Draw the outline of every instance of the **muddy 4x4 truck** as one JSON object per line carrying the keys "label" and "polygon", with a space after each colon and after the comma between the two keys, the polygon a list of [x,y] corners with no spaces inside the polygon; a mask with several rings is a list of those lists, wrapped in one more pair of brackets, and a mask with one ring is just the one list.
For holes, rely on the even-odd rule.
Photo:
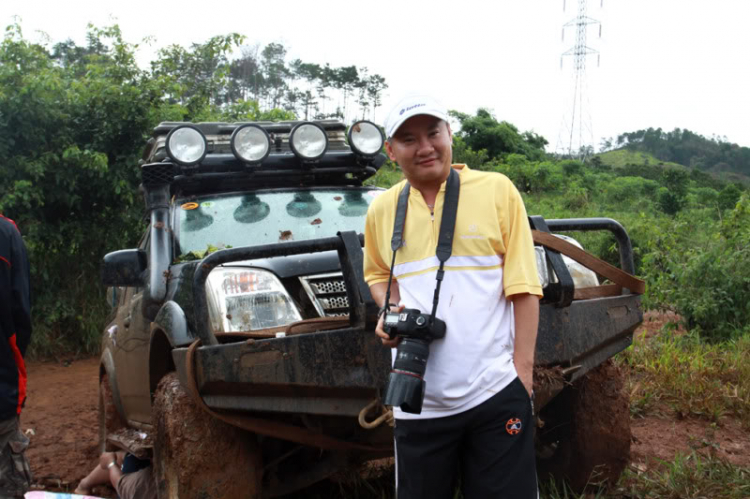
{"label": "muddy 4x4 truck", "polygon": [[[261,498],[281,496],[393,453],[391,415],[381,402],[391,365],[391,355],[374,334],[378,310],[363,279],[362,233],[368,204],[383,190],[362,185],[385,161],[382,132],[370,122],[357,122],[349,130],[339,121],[269,123],[163,123],[156,127],[140,162],[143,195],[150,224],[137,248],[106,254],[101,273],[113,306],[112,320],[104,327],[100,373],[100,444],[103,449],[121,448],[153,461],[160,498]],[[628,402],[619,373],[608,359],[628,346],[642,316],[638,286],[611,273],[634,273],[631,246],[625,230],[611,219],[546,220],[530,216],[544,291],[536,353],[536,438],[540,471],[566,478],[578,489],[589,480],[616,479],[629,459],[630,435]],[[617,238],[622,272],[584,254],[571,239],[549,232],[608,230]],[[600,285],[595,273],[574,259],[616,283]]]}

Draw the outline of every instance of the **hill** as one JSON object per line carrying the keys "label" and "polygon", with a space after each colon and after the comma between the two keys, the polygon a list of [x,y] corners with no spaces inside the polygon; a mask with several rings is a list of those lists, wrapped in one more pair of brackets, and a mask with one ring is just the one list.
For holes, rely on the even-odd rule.
{"label": "hill", "polygon": [[[715,136],[708,138],[685,129],[677,128],[670,132],[663,131],[660,127],[624,133],[613,139],[605,140],[605,149],[617,148],[614,152],[623,151],[646,154],[645,158],[654,158],[654,164],[665,163],[679,164],[702,171],[726,182],[735,182],[750,183],[750,148],[729,142],[724,138]],[[627,164],[644,164],[642,156],[620,158],[616,156],[610,160],[614,163],[624,159]],[[641,159],[636,162],[627,162],[632,159]]]}
{"label": "hill", "polygon": [[624,149],[611,150],[597,155],[600,159],[602,164],[615,168],[623,168],[629,165],[655,165],[671,167],[685,168],[685,166],[674,162],[666,162],[658,159],[650,153],[623,148]]}

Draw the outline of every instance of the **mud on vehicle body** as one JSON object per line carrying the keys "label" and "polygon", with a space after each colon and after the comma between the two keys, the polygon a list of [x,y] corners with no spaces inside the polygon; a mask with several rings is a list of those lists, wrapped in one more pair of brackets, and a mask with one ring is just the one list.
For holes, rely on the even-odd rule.
{"label": "mud on vehicle body", "polygon": [[[363,279],[362,258],[364,220],[369,202],[383,190],[362,185],[384,162],[381,131],[368,122],[356,123],[348,132],[340,121],[323,122],[159,124],[146,148],[140,168],[149,226],[137,248],[107,254],[102,267],[103,283],[113,289],[114,320],[104,327],[100,373],[101,445],[153,456],[160,497],[274,497],[297,490],[369,460],[392,455],[392,432],[380,402],[392,359],[374,334],[378,310]],[[589,371],[609,369],[604,361],[631,344],[633,332],[642,319],[639,297],[622,288],[612,296],[588,298],[578,290],[598,286],[596,275],[553,250],[538,245],[537,256],[545,293],[541,308],[536,357],[539,375],[536,380],[540,463],[558,476],[571,476],[567,462],[577,457],[571,414],[583,403],[594,404],[601,398],[583,396],[581,389]],[[629,239],[619,223],[608,219],[546,220],[531,216],[530,223],[537,231],[610,230],[617,238],[622,269],[634,272]],[[628,428],[627,445],[604,446],[626,462],[630,436]],[[613,456],[589,456],[592,469]]]}

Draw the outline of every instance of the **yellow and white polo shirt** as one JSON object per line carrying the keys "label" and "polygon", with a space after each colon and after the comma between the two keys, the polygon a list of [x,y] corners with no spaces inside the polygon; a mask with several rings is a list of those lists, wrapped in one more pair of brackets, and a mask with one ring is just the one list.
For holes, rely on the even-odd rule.
{"label": "yellow and white polo shirt", "polygon": [[[516,294],[527,293],[543,296],[538,277],[533,242],[525,208],[519,192],[507,177],[499,173],[475,171],[464,165],[452,165],[460,174],[459,203],[451,258],[444,264],[445,274],[436,316],[447,323],[446,338],[432,341],[425,375],[426,393],[421,415],[409,414],[394,408],[395,417],[402,419],[446,417],[466,411],[482,403],[503,389],[517,376],[513,362],[514,326],[512,303],[506,298]],[[427,313],[431,312],[439,260],[435,254],[441,221],[445,191],[444,181],[436,198],[433,217],[418,189],[411,188],[404,232],[404,244],[397,252],[393,275],[399,285],[401,304]],[[379,196],[370,205],[366,219],[364,272],[367,285],[388,281],[389,269],[393,254],[390,246],[399,194],[405,185],[404,180]]]}

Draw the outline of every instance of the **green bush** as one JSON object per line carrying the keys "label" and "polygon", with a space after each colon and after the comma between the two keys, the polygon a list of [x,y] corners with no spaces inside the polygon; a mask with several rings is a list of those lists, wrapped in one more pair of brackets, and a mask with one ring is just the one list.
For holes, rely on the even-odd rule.
{"label": "green bush", "polygon": [[662,234],[655,243],[657,247],[644,258],[644,264],[650,277],[650,298],[652,305],[675,310],[682,318],[687,328],[697,331],[705,339],[716,341],[734,338],[747,329],[750,322],[750,198],[746,195],[737,204],[735,208],[722,222],[719,229],[703,239],[700,244],[685,244],[694,240],[701,231],[693,221],[686,221],[676,224],[673,231]]}

